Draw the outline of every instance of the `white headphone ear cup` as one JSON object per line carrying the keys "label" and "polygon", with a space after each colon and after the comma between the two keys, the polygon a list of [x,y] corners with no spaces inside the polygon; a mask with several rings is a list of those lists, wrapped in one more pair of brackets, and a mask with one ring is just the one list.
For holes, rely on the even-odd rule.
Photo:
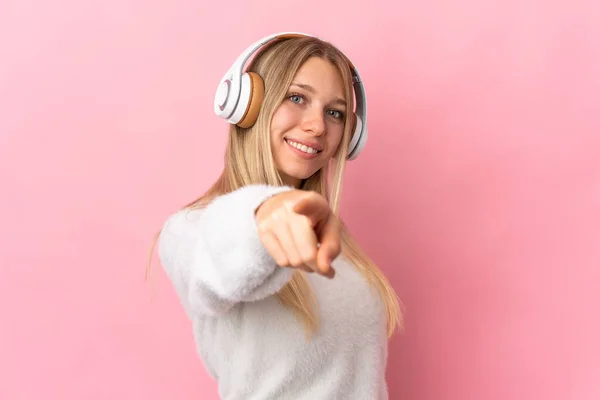
{"label": "white headphone ear cup", "polygon": [[363,132],[364,127],[362,119],[357,115],[355,113],[355,125],[353,135],[349,145],[348,160],[354,160],[360,153],[364,147],[366,139],[365,132]]}
{"label": "white headphone ear cup", "polygon": [[252,88],[252,83],[248,73],[244,73],[241,77],[240,82],[240,92],[238,100],[233,112],[231,116],[227,121],[233,124],[237,124],[244,116],[248,108],[251,96]]}
{"label": "white headphone ear cup", "polygon": [[223,79],[219,85],[216,91],[214,101],[214,111],[216,115],[220,117],[225,119],[227,118],[227,114],[225,110],[228,102],[234,101],[230,92],[231,86],[231,81],[228,79]]}

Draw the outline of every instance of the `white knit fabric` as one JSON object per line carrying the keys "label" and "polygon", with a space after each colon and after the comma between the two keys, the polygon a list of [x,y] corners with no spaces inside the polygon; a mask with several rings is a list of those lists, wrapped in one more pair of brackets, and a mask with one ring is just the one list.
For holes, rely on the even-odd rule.
{"label": "white knit fabric", "polygon": [[333,280],[315,274],[306,274],[319,304],[320,329],[307,341],[304,326],[290,310],[279,303],[274,295],[291,278],[292,268],[279,268],[259,241],[253,212],[266,198],[292,188],[261,185],[250,185],[215,199],[204,209],[178,211],[168,218],[161,233],[158,250],[161,262],[191,320],[198,352],[208,372],[217,380],[220,397],[224,400],[261,400],[274,399],[307,400],[380,400],[388,398],[385,371],[387,356],[387,341],[383,308],[376,290],[368,284],[360,273],[341,256],[332,262],[337,274]]}

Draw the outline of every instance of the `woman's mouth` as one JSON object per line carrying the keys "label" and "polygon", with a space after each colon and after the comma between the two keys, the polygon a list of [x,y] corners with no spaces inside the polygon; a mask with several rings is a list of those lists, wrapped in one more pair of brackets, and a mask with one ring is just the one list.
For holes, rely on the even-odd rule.
{"label": "woman's mouth", "polygon": [[296,153],[301,154],[306,158],[312,158],[316,157],[317,154],[321,152],[321,151],[309,146],[296,142],[291,139],[286,138],[284,139],[291,149],[295,151]]}

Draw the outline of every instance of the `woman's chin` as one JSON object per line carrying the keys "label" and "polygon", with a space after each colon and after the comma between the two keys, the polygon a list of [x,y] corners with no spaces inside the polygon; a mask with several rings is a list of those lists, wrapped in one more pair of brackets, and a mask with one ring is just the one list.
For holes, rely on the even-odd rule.
{"label": "woman's chin", "polygon": [[285,182],[288,184],[292,183],[295,185],[311,177],[317,171],[309,171],[290,170],[286,171],[280,171],[280,174]]}

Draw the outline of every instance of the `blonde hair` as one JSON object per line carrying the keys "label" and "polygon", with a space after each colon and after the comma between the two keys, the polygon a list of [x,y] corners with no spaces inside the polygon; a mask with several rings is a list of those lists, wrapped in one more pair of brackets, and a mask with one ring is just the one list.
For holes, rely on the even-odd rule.
{"label": "blonde hair", "polygon": [[[317,38],[300,37],[273,42],[261,50],[246,69],[260,74],[265,84],[264,100],[256,122],[251,128],[244,128],[231,125],[222,174],[204,195],[188,204],[183,208],[196,208],[204,206],[217,196],[225,194],[251,184],[284,185],[275,165],[270,143],[270,123],[274,113],[285,97],[296,72],[309,57],[319,57],[327,60],[338,68],[344,83],[344,92],[347,103],[345,127],[341,143],[330,163],[303,182],[301,189],[318,192],[327,199],[333,212],[339,216],[340,198],[344,170],[354,123],[353,119],[354,101],[351,72],[345,57],[332,45]],[[341,238],[342,253],[364,276],[371,286],[376,288],[384,306],[387,322],[388,338],[398,328],[402,329],[402,314],[399,300],[394,290],[382,272],[363,250],[342,222]],[[305,324],[309,334],[318,328],[317,305],[314,295],[303,271],[295,270],[291,279],[276,295],[284,306],[289,307]],[[158,233],[150,251],[150,258],[157,240]]]}

